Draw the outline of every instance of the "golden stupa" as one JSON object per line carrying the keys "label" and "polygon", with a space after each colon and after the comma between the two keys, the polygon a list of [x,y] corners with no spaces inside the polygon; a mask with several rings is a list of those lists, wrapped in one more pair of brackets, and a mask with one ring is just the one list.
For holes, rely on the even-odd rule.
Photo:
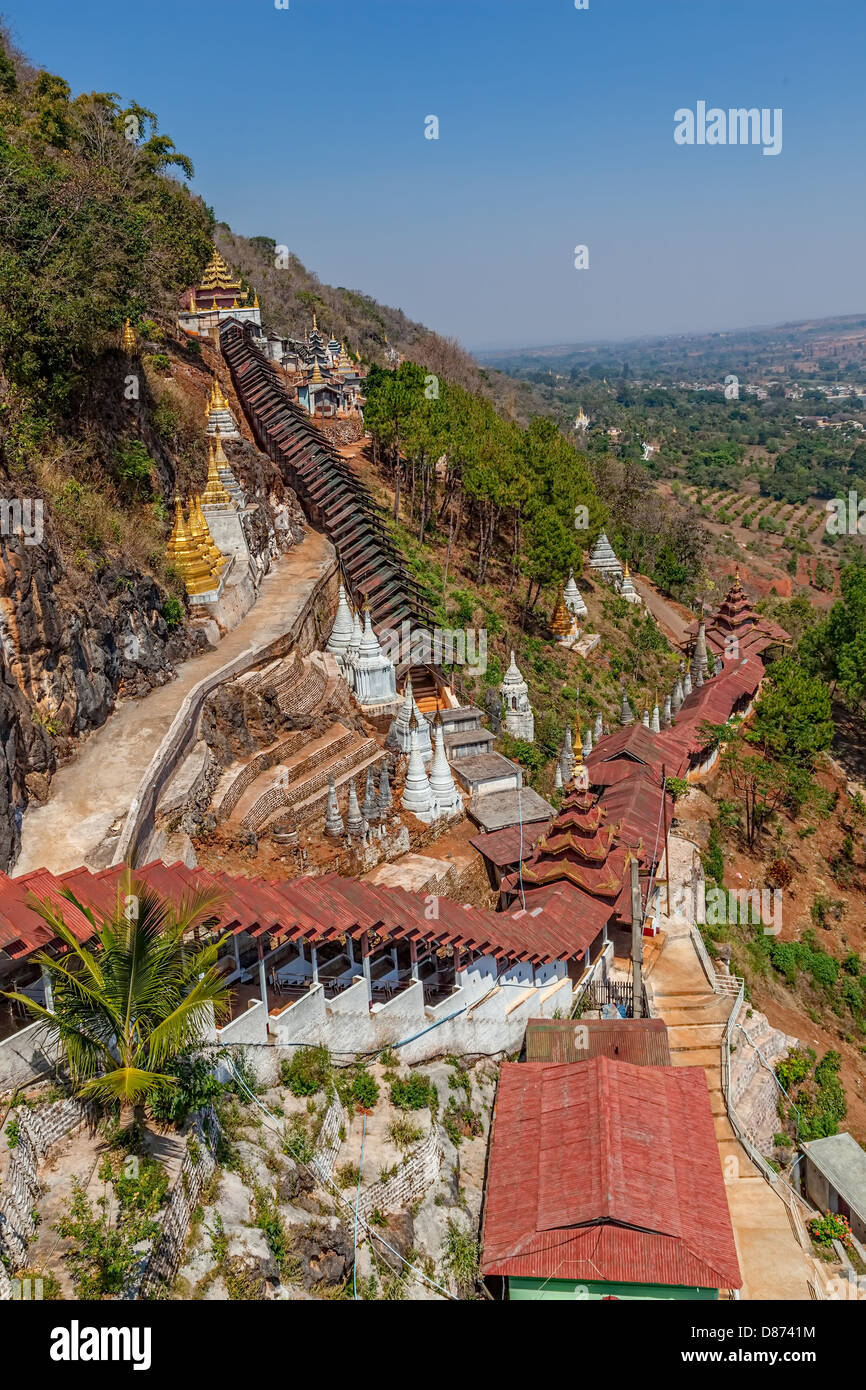
{"label": "golden stupa", "polygon": [[207,520],[202,510],[202,500],[200,496],[193,496],[189,507],[190,531],[200,547],[203,557],[216,577],[225,566],[228,561],[216,544],[211,533]]}
{"label": "golden stupa", "polygon": [[224,510],[233,507],[232,499],[219,475],[213,444],[209,444],[208,457],[208,471],[206,485],[201,501],[204,506],[214,506]]}
{"label": "golden stupa", "polygon": [[565,602],[564,596],[561,591],[556,603],[551,621],[551,629],[557,638],[569,637],[573,631],[574,619]]}
{"label": "golden stupa", "polygon": [[355,369],[354,364],[343,343],[341,348],[337,363],[337,370],[343,374],[353,373]]}
{"label": "golden stupa", "polygon": [[180,496],[174,498],[175,506],[175,521],[167,546],[167,556],[169,563],[182,578],[188,594],[195,595],[210,591],[214,586],[214,578],[209,565],[205,562],[195,538],[191,535],[185,521]]}
{"label": "golden stupa", "polygon": [[313,372],[310,379],[312,384],[320,384],[323,382],[323,378],[317,358],[314,362]]}
{"label": "golden stupa", "polygon": [[125,320],[122,333],[122,347],[125,352],[130,353],[135,351],[137,346],[135,334],[131,327],[129,316]]}

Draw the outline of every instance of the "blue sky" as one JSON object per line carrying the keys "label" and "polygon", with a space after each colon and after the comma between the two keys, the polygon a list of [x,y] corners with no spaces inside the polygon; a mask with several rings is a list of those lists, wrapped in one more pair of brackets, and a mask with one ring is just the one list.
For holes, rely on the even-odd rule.
{"label": "blue sky", "polygon": [[[194,187],[236,231],[284,242],[324,280],[362,290],[474,348],[568,342],[734,327],[864,310],[866,302],[862,230],[866,222],[866,102],[863,97],[866,7],[860,0],[595,0],[583,12],[568,0],[296,0],[284,11],[268,0],[157,0],[138,6],[100,0],[0,0],[0,10],[31,60],[63,75],[77,90],[112,90],[157,110],[162,127],[196,164]],[[751,146],[678,146],[673,141],[674,111],[703,101],[719,107],[783,108],[783,148],[777,158]],[[589,269],[574,270],[575,245],[589,246]],[[427,115],[440,119],[439,140],[423,138]]]}

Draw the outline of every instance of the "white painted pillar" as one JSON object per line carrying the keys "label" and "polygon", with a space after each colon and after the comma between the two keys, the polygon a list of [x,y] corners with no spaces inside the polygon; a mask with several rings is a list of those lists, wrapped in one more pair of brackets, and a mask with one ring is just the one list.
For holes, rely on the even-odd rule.
{"label": "white painted pillar", "polygon": [[260,937],[257,942],[259,973],[259,982],[261,999],[267,1014],[269,1011],[268,1007],[267,986],[267,982],[262,943]]}
{"label": "white painted pillar", "polygon": [[312,980],[313,985],[319,984],[317,951],[315,947],[311,947]]}

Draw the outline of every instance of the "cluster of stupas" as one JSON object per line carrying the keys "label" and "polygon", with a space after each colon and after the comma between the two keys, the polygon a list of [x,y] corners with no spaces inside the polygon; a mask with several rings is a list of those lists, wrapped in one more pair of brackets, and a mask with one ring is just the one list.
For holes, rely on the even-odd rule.
{"label": "cluster of stupas", "polygon": [[417,721],[411,730],[407,770],[401,800],[402,807],[424,823],[429,823],[440,818],[461,814],[463,810],[462,798],[455,784],[445,750],[444,735],[441,720],[436,720],[432,759],[428,773],[425,769]]}
{"label": "cluster of stupas", "polygon": [[330,838],[368,839],[375,833],[382,838],[392,807],[393,801],[389,780],[387,760],[383,759],[380,765],[379,784],[377,790],[373,765],[368,766],[363,804],[359,802],[356,784],[354,777],[349,784],[347,812],[345,818],[340,813],[336,786],[333,778],[329,779],[329,784],[324,832]]}
{"label": "cluster of stupas", "polygon": [[[653,732],[659,732],[670,727],[687,697],[696,689],[701,688],[707,679],[721,675],[724,669],[722,661],[717,654],[710,664],[706,644],[704,623],[700,623],[693,656],[689,666],[683,660],[673,688],[660,707],[656,698],[651,709],[647,704],[642,715],[642,724]],[[636,723],[636,718],[624,684],[621,693],[621,705],[620,724],[625,727]]]}
{"label": "cluster of stupas", "polygon": [[433,738],[428,720],[422,714],[413,695],[411,677],[407,677],[403,701],[388,730],[385,746],[398,756],[404,756],[408,759],[401,806],[425,823],[463,813],[463,801],[455,783],[446,752],[441,718],[437,718]]}
{"label": "cluster of stupas", "polygon": [[344,343],[333,338],[327,341],[319,330],[314,312],[311,329],[305,343],[289,344],[279,360],[299,405],[312,416],[331,417],[356,413],[360,409],[363,372],[358,361],[352,358]]}
{"label": "cluster of stupas", "polygon": [[389,704],[396,699],[396,673],[393,663],[383,650],[373,629],[369,605],[363,608],[363,623],[359,613],[350,606],[344,585],[341,581],[335,619],[325,650],[335,658],[340,672],[359,704],[368,707]]}
{"label": "cluster of stupas", "polygon": [[206,432],[208,436],[220,437],[224,439],[241,439],[241,434],[235,417],[215,375],[205,408]]}
{"label": "cluster of stupas", "polygon": [[588,757],[597,743],[609,731],[604,725],[601,713],[597,713],[593,727],[589,726],[582,732],[578,721],[576,739],[573,739],[571,725],[567,723],[563,741],[558,754],[554,777],[554,787],[558,790],[567,785],[571,781],[575,766]]}
{"label": "cluster of stupas", "polygon": [[204,491],[190,499],[186,519],[180,497],[175,497],[175,519],[167,550],[168,561],[182,578],[188,594],[192,598],[217,590],[230,558],[219,549],[210,527],[216,524],[221,513],[233,513],[246,505],[246,499],[223,451],[220,432],[217,428],[214,440],[208,444],[208,471]]}
{"label": "cluster of stupas", "polygon": [[190,598],[218,590],[222,572],[228,562],[214,541],[204,512],[202,496],[194,496],[189,503],[188,518],[184,517],[182,499],[176,495],[174,525],[167,546],[168,563],[180,575]]}

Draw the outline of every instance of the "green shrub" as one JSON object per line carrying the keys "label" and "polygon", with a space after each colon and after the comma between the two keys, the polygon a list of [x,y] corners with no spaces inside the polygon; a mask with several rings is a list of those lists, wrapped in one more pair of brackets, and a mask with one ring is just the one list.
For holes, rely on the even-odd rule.
{"label": "green shrub", "polygon": [[281,1081],[295,1096],[300,1097],[311,1095],[328,1088],[331,1082],[332,1069],[330,1055],[327,1048],[319,1046],[311,1046],[298,1049],[291,1059],[284,1060],[281,1065]]}
{"label": "green shrub", "polygon": [[374,1077],[362,1069],[354,1079],[351,1088],[351,1098],[358,1105],[366,1109],[371,1109],[376,1105],[379,1095],[380,1088]]}
{"label": "green shrub", "polygon": [[438,1106],[438,1098],[435,1086],[429,1078],[419,1072],[414,1072],[404,1079],[399,1078],[392,1083],[390,1090],[391,1103],[397,1108],[406,1111],[418,1110],[427,1107],[434,1115]]}
{"label": "green shrub", "polygon": [[182,623],[184,616],[184,608],[182,602],[176,597],[170,596],[166,601],[162,609],[162,616],[167,626],[171,631]]}

